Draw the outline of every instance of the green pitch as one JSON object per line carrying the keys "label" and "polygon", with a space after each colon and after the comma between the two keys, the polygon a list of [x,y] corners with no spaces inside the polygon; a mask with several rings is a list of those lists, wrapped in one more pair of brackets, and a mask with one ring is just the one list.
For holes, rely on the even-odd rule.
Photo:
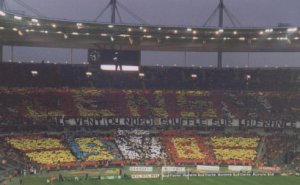
{"label": "green pitch", "polygon": [[[300,177],[282,177],[278,176],[276,177],[191,177],[188,181],[186,177],[168,178],[163,179],[165,180],[155,179],[146,179],[134,180],[130,179],[112,180],[81,180],[77,182],[73,181],[57,182],[53,185],[300,185]],[[29,176],[24,178],[23,179],[23,185],[47,185],[45,177],[35,176]],[[8,184],[20,184],[16,178],[15,181]]]}

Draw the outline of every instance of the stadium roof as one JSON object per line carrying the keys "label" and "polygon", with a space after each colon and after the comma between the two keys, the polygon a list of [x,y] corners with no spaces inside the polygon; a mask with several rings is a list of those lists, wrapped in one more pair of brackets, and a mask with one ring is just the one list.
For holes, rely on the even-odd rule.
{"label": "stadium roof", "polygon": [[226,28],[220,29],[216,27],[174,27],[154,25],[138,25],[106,24],[101,24],[94,22],[78,22],[62,20],[46,19],[40,19],[18,15],[6,12],[0,11],[0,43],[3,45],[12,45],[41,47],[72,48],[113,48],[129,50],[189,51],[214,52],[221,46],[223,52],[296,52],[300,51],[300,31],[297,27],[283,28],[285,27],[265,28]]}

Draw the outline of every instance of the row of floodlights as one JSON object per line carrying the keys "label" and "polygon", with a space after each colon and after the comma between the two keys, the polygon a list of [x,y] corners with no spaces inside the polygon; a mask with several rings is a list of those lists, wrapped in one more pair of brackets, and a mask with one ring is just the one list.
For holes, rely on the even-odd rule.
{"label": "row of floodlights", "polygon": [[[275,37],[277,38],[268,37],[266,38],[268,41],[275,40],[285,41],[298,40],[300,39],[299,37],[289,38],[286,36],[284,37]],[[244,37],[233,38],[229,37],[224,37],[220,39],[222,39],[225,41],[233,39],[237,39],[241,41],[245,41],[247,39]],[[113,43],[115,39],[115,37],[109,34],[105,33],[101,33],[100,35],[104,37],[110,36],[110,39]],[[116,35],[116,36],[125,37],[123,38],[128,37],[131,44],[133,43],[133,39],[132,41],[131,35],[125,34]],[[19,36],[23,36],[25,34],[20,30],[19,30],[16,28],[12,28],[13,31],[17,32]],[[64,38],[67,39],[68,39],[69,35],[58,30],[57,34],[63,34]],[[47,34],[49,33],[48,30],[40,30],[39,32]],[[75,32],[73,32],[69,34],[72,35],[77,36],[81,33]],[[152,38],[152,35],[145,35],[142,37],[150,39]],[[27,29],[24,31],[29,32],[35,32],[35,30],[33,29]],[[212,37],[208,38],[211,40],[216,40],[221,38]],[[192,39],[193,40],[197,40],[200,38],[198,37],[193,36]],[[169,39],[171,39],[171,36],[166,35],[168,36],[163,37],[168,40]],[[265,32],[262,31],[258,33],[261,35],[265,33]],[[259,39],[255,37],[250,40],[257,40]],[[0,30],[4,30],[5,29],[4,27],[0,27]],[[88,33],[85,33],[83,34],[87,36],[91,34]],[[186,37],[182,36],[181,39],[186,39]]]}
{"label": "row of floodlights", "polygon": [[[102,68],[101,66],[99,67],[103,70],[111,71],[115,71],[115,65],[102,65]],[[139,71],[139,67],[137,66],[125,66],[124,71]],[[244,68],[249,68],[249,66],[248,65],[242,66],[234,66],[226,65],[223,67],[228,68],[241,68],[246,67]],[[280,66],[273,66],[273,67],[266,64],[263,66],[266,68],[279,68]],[[46,61],[43,63],[48,64],[57,64],[56,62],[52,63],[50,61]],[[203,68],[203,66],[199,66],[192,64],[191,67],[196,67]],[[163,65],[156,64],[156,66],[161,67],[166,67]],[[216,66],[210,65],[206,67],[212,68]],[[90,63],[86,62],[83,62],[84,65],[88,65]],[[23,64],[22,63],[24,62],[20,61],[19,61],[15,63]],[[291,67],[285,64],[286,65],[282,66],[280,67]],[[30,63],[35,63],[35,61],[31,60]],[[8,60],[9,63],[12,63],[12,60]],[[178,64],[173,64],[174,67],[178,66],[176,65]],[[67,64],[70,62],[66,61],[65,64]],[[118,68],[117,71],[120,71],[120,68]],[[42,62],[37,62],[40,63]],[[61,64],[63,64],[62,62]]]}
{"label": "row of floodlights", "polygon": [[[286,29],[287,33],[294,33],[298,31],[298,28],[296,27],[291,27]],[[265,33],[271,33],[275,30],[273,28],[269,28],[262,31],[260,31],[259,34],[261,35]],[[35,18],[32,18],[30,24],[31,25],[35,25],[40,26],[39,20]],[[186,28],[186,31],[195,34],[197,34],[197,30],[193,30],[192,28]],[[84,23],[76,23],[76,27],[79,29],[81,29],[84,27],[83,24]],[[148,29],[144,27],[140,26],[139,29],[140,30],[145,33],[148,32]],[[215,30],[215,34],[222,34],[224,31],[224,29],[220,29],[216,31]],[[15,15],[13,19],[21,21],[23,17]],[[2,11],[0,11],[0,16],[6,16],[6,13]],[[133,30],[134,29],[130,27],[126,29],[128,32],[132,32]],[[172,33],[176,34],[180,32],[176,29],[174,29]],[[107,26],[109,27],[107,28],[111,28],[111,29],[115,27],[113,24],[111,24]],[[75,35],[79,35],[79,33],[77,32],[73,32],[70,34]],[[51,24],[52,27],[55,28],[58,26],[55,24]],[[162,29],[160,26],[156,29],[159,31],[163,30]],[[235,35],[236,35],[239,33],[236,31],[231,32]],[[89,35],[88,33],[87,35]],[[148,37],[150,37],[149,35]]]}
{"label": "row of floodlights", "polygon": [[[31,73],[32,76],[35,77],[39,75],[39,72],[36,70],[32,70]],[[88,70],[85,74],[88,78],[94,75],[93,74],[93,73],[89,71]],[[137,75],[141,78],[144,78],[146,76],[145,73],[140,73]],[[198,77],[198,75],[196,74],[191,74],[190,77],[194,79]],[[247,77],[247,80],[251,78],[251,77],[249,74]]]}

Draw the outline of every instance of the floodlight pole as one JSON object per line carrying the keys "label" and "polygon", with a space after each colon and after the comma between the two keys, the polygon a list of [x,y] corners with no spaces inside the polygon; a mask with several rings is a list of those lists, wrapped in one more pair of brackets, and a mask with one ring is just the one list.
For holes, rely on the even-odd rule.
{"label": "floodlight pole", "polygon": [[[219,27],[220,29],[223,28],[223,24],[224,16],[223,18],[224,5],[223,0],[220,0],[220,2],[218,6],[219,12]],[[222,38],[219,42],[218,47],[218,63],[217,67],[220,68],[222,68],[223,62],[222,51],[222,47],[223,41]]]}

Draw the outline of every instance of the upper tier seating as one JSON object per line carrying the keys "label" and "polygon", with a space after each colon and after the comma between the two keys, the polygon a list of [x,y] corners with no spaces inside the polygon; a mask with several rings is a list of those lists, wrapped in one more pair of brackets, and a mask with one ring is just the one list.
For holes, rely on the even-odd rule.
{"label": "upper tier seating", "polygon": [[196,91],[156,90],[118,90],[96,89],[59,89],[43,88],[39,89],[35,88],[0,88],[0,119],[5,121],[24,120],[32,120],[36,122],[42,122],[47,119],[58,117],[140,117],[165,118],[188,118],[217,119],[221,118],[232,119],[287,120],[295,121],[300,120],[299,93],[251,92],[225,91],[226,92],[212,91]]}

